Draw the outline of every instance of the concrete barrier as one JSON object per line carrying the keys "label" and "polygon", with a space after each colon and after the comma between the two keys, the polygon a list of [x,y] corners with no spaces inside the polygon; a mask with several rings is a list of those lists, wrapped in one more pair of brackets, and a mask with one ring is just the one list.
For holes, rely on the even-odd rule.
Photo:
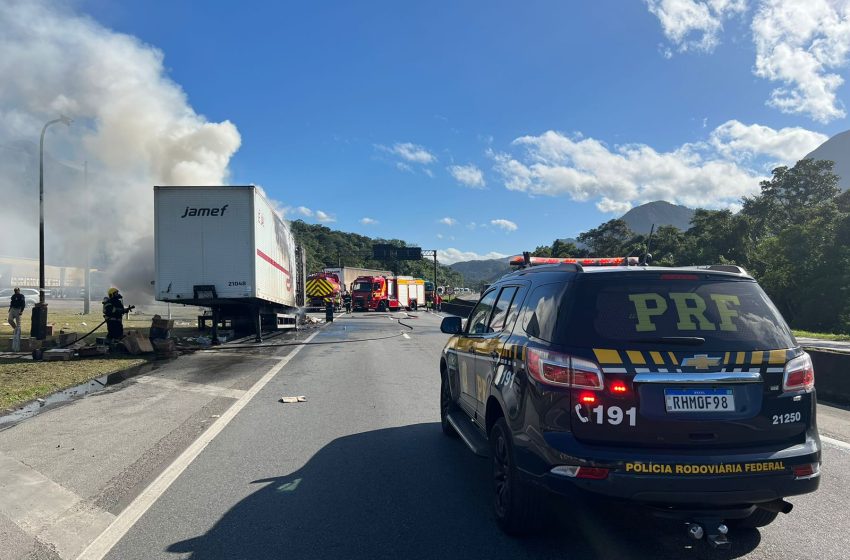
{"label": "concrete barrier", "polygon": [[448,314],[467,318],[477,302],[465,300],[456,299],[451,302],[441,304],[441,311]]}
{"label": "concrete barrier", "polygon": [[839,404],[850,405],[850,353],[821,350],[806,349],[812,358],[815,374],[815,384],[819,400]]}

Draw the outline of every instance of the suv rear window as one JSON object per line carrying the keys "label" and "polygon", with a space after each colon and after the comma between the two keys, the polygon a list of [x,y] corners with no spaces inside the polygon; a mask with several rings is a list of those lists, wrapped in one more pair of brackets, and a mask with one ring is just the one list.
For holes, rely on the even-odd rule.
{"label": "suv rear window", "polygon": [[716,275],[671,272],[658,274],[603,274],[583,276],[575,285],[573,297],[565,298],[565,305],[573,305],[571,310],[562,308],[569,318],[565,333],[565,343],[571,346],[624,348],[642,343],[673,348],[682,346],[670,342],[669,337],[696,337],[706,339],[704,344],[696,342],[704,350],[746,351],[791,348],[797,346],[786,324],[763,290],[754,281],[720,278]]}

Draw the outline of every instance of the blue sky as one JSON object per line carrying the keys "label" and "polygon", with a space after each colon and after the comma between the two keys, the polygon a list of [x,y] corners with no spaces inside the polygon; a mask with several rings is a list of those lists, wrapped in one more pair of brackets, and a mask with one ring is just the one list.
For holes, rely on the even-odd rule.
{"label": "blue sky", "polygon": [[[137,37],[138,48],[160,54],[162,79],[182,88],[189,109],[210,123],[231,122],[238,131],[238,147],[229,159],[229,182],[258,184],[285,208],[287,216],[373,236],[399,238],[441,251],[445,261],[493,253],[512,254],[582,232],[643,202],[658,199],[695,206],[734,207],[741,195],[752,193],[774,164],[792,163],[830,136],[848,128],[845,115],[848,9],[844,0],[813,0],[801,8],[780,0],[649,0],[438,2],[206,2],[82,0],[57,6],[65,18],[91,17],[100,33]],[[800,25],[800,8],[811,21]]]}

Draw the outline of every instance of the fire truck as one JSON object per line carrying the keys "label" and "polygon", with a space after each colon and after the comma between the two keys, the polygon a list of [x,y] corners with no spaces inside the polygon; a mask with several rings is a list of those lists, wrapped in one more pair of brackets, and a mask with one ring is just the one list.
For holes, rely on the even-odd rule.
{"label": "fire truck", "polygon": [[341,288],[339,278],[335,273],[320,272],[312,274],[307,277],[306,288],[306,294],[309,307],[326,307],[327,303],[333,303],[335,309],[339,309],[341,305]]}
{"label": "fire truck", "polygon": [[415,310],[421,305],[425,305],[425,284],[424,280],[406,276],[360,276],[353,282],[352,297],[353,310],[358,311],[396,311],[400,309]]}

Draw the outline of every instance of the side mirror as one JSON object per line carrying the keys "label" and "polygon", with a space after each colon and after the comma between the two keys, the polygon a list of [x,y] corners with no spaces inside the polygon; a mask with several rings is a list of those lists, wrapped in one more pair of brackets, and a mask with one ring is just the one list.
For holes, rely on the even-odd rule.
{"label": "side mirror", "polygon": [[445,317],[442,321],[440,329],[442,333],[453,335],[462,332],[462,318],[454,316],[448,316],[450,317]]}

